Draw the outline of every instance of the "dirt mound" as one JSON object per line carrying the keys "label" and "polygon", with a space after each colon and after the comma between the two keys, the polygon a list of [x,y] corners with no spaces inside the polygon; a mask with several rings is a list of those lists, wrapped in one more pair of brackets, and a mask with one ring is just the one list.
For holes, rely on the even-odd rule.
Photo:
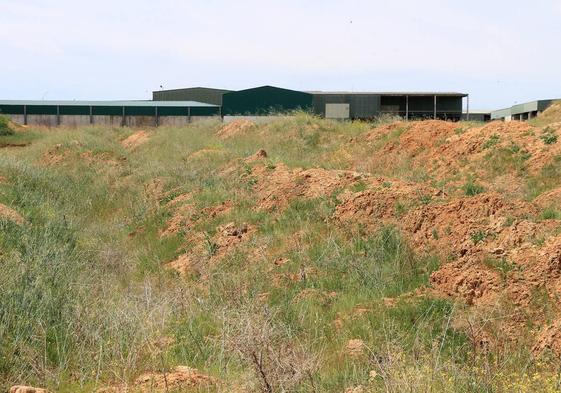
{"label": "dirt mound", "polygon": [[552,190],[546,192],[538,196],[533,202],[538,206],[542,208],[546,208],[552,206],[561,206],[561,186]]}
{"label": "dirt mound", "polygon": [[247,120],[237,120],[229,123],[225,125],[217,132],[217,136],[223,139],[231,138],[232,137],[242,135],[250,130],[254,129],[257,125],[251,121]]}
{"label": "dirt mound", "polygon": [[540,121],[553,122],[560,122],[561,120],[561,101],[557,101],[553,103],[537,117]]}
{"label": "dirt mound", "polygon": [[254,154],[248,157],[246,157],[244,161],[249,163],[254,162],[256,162],[267,158],[267,153],[264,149],[260,149]]}
{"label": "dirt mound", "polygon": [[428,121],[421,121],[411,122],[403,133],[400,135],[398,140],[388,143],[383,150],[386,152],[391,152],[397,150],[408,153],[412,157],[416,156],[421,151],[428,148],[432,148],[437,144],[442,142],[447,138],[455,134],[455,130],[459,127],[455,123],[437,120],[430,120]]}
{"label": "dirt mound", "polygon": [[362,355],[365,349],[365,344],[363,340],[359,339],[352,339],[347,342],[345,349],[346,354],[352,357],[356,357]]}
{"label": "dirt mound", "polygon": [[115,393],[138,392],[155,392],[184,391],[187,389],[209,387],[217,382],[211,377],[201,373],[196,369],[185,366],[178,366],[172,371],[163,373],[161,372],[149,372],[141,375],[130,385],[123,385],[115,387],[105,388],[97,391],[99,393]]}
{"label": "dirt mound", "polygon": [[503,231],[507,230],[509,221],[519,220],[523,217],[537,214],[536,209],[531,205],[522,201],[510,202],[497,193],[483,194],[472,197],[465,197],[442,204],[430,204],[410,211],[402,219],[400,225],[406,232],[410,234],[414,245],[419,248],[427,248],[427,245],[433,245],[441,251],[451,251],[461,256],[476,251],[484,245],[489,245],[491,239],[495,243],[505,240],[499,236]]}
{"label": "dirt mound", "polygon": [[169,202],[168,206],[175,208],[175,210],[172,216],[168,221],[165,229],[161,231],[160,236],[164,237],[176,234],[182,231],[184,232],[191,228],[193,224],[201,218],[210,219],[214,218],[219,215],[229,212],[233,207],[233,202],[228,200],[221,203],[215,206],[208,207],[197,211],[194,205],[189,203],[183,203],[190,200],[190,195],[186,196],[181,196]]}
{"label": "dirt mound", "polygon": [[148,133],[144,131],[139,131],[134,133],[125,139],[121,141],[121,144],[125,149],[132,150],[142,145],[147,142],[150,138]]}
{"label": "dirt mound", "polygon": [[207,233],[201,232],[194,233],[187,237],[188,244],[194,245],[189,251],[183,254],[173,261],[166,264],[166,267],[175,271],[182,275],[189,273],[199,273],[204,267],[206,262],[217,262],[231,253],[239,247],[250,240],[256,231],[256,227],[245,223],[240,225],[232,222],[220,226],[216,229],[216,233],[213,237],[209,237]]}
{"label": "dirt mound", "polygon": [[308,198],[325,197],[329,197],[335,190],[343,188],[360,181],[364,176],[357,172],[338,170],[329,170],[318,168],[304,170],[299,168],[291,170],[285,164],[279,164],[272,169],[269,167],[261,166],[254,168],[252,175],[257,181],[254,188],[259,200],[256,208],[261,210],[272,211],[274,210],[281,211],[287,207],[290,201],[298,197]]}
{"label": "dirt mound", "polygon": [[233,248],[242,243],[247,241],[256,230],[254,226],[246,224],[237,225],[233,221],[222,226],[218,227],[218,232],[214,239],[214,244],[216,245],[216,249],[213,255],[222,256],[228,253]]}
{"label": "dirt mound", "polygon": [[366,140],[377,152],[367,159],[355,162],[355,167],[362,167],[394,170],[402,163],[412,168],[421,168],[434,178],[442,180],[461,173],[475,173],[484,177],[489,174],[494,178],[497,174],[506,175],[510,172],[515,173],[522,166],[535,172],[551,162],[553,158],[561,153],[561,143],[556,143],[555,137],[557,131],[547,127],[542,129],[527,122],[490,122],[481,127],[466,128],[454,123],[439,121],[427,121],[407,123],[399,122],[379,127],[368,134]]}
{"label": "dirt mound", "polygon": [[44,166],[50,166],[59,164],[63,162],[66,157],[68,152],[63,149],[63,144],[57,144],[53,146],[53,147],[43,154],[41,162]]}
{"label": "dirt mound", "polygon": [[25,219],[16,211],[12,209],[7,206],[0,203],[0,220],[2,219],[11,221],[19,225],[23,225],[25,223]]}
{"label": "dirt mound", "polygon": [[399,213],[400,205],[404,208],[408,204],[427,199],[437,198],[443,195],[440,191],[433,188],[415,183],[404,182],[396,179],[377,178],[375,179],[368,179],[368,188],[364,191],[354,193],[350,192],[344,193],[338,198],[341,202],[336,209],[335,216],[338,220],[355,223],[357,222],[377,226],[383,222],[376,220],[382,220],[395,218]]}
{"label": "dirt mound", "polygon": [[9,393],[49,393],[46,389],[30,387],[28,386],[23,386],[19,385],[17,386],[12,386],[9,391]]}

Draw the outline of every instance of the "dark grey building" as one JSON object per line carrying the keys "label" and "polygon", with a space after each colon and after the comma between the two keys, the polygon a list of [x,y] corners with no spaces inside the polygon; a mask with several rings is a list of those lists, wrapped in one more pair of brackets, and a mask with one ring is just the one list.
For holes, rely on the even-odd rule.
{"label": "dark grey building", "polygon": [[169,90],[153,91],[153,101],[193,101],[215,105],[222,106],[223,100],[223,94],[230,92],[230,90],[201,87],[195,87],[191,88],[185,88]]}
{"label": "dark grey building", "polygon": [[421,119],[434,118],[446,120],[460,120],[462,116],[463,98],[469,96],[463,93],[413,92],[324,92],[316,91],[309,93],[313,95],[313,108],[315,114],[329,118],[371,119],[385,115],[398,116],[407,119]]}

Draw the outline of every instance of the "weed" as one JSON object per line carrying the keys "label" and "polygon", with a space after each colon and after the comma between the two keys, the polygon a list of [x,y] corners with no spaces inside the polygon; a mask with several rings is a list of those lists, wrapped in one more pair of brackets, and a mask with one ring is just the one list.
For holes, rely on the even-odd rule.
{"label": "weed", "polygon": [[558,136],[552,133],[544,133],[544,134],[540,136],[540,138],[546,145],[550,145],[556,143],[558,139]]}
{"label": "weed", "polygon": [[475,231],[470,234],[471,239],[474,244],[477,244],[484,241],[487,237],[487,233],[483,231]]}
{"label": "weed", "polygon": [[3,136],[14,135],[14,132],[10,126],[10,123],[8,118],[4,116],[0,115],[0,136]]}
{"label": "weed", "polygon": [[556,220],[561,219],[561,212],[557,209],[553,207],[548,207],[541,212],[540,217],[541,219],[546,220],[554,219]]}
{"label": "weed", "polygon": [[471,180],[469,180],[462,188],[466,196],[474,196],[482,193],[485,192],[485,188],[482,186],[476,183]]}
{"label": "weed", "polygon": [[499,272],[503,281],[506,280],[508,273],[516,269],[518,265],[516,265],[511,262],[507,260],[508,259],[504,257],[499,259],[495,258],[485,258],[483,262],[486,266],[490,268]]}
{"label": "weed", "polygon": [[489,137],[489,138],[482,146],[483,149],[488,149],[496,145],[500,142],[500,137],[498,134],[494,134]]}

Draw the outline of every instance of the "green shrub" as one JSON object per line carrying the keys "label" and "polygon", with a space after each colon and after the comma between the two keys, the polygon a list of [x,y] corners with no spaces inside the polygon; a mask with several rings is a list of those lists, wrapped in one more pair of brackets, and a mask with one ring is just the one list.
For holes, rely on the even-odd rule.
{"label": "green shrub", "polygon": [[556,143],[558,139],[557,135],[556,135],[552,133],[545,133],[539,138],[547,145],[548,145]]}
{"label": "green shrub", "polygon": [[9,123],[9,119],[7,117],[3,116],[0,115],[0,136],[14,135],[14,131],[11,128]]}
{"label": "green shrub", "polygon": [[554,219],[558,219],[561,217],[561,213],[556,209],[552,207],[548,207],[542,212],[540,216],[542,220]]}
{"label": "green shrub", "polygon": [[487,235],[485,232],[481,231],[477,231],[470,234],[471,238],[474,244],[477,244],[483,241],[484,241],[487,236]]}
{"label": "green shrub", "polygon": [[484,192],[485,191],[484,187],[470,180],[462,187],[466,196],[474,196]]}
{"label": "green shrub", "polygon": [[500,138],[499,135],[495,134],[493,134],[482,146],[483,149],[487,149],[498,144],[500,142]]}

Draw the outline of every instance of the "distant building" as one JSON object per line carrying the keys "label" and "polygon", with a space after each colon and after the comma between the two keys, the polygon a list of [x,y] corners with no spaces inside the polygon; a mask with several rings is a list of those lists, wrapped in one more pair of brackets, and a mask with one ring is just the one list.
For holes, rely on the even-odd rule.
{"label": "distant building", "polygon": [[470,121],[487,122],[491,120],[491,112],[493,111],[487,110],[471,110],[468,115],[467,111],[462,114],[462,120],[466,121]]}
{"label": "distant building", "polygon": [[328,118],[353,119],[373,119],[384,115],[400,117],[411,120],[420,119],[437,119],[458,121],[462,118],[463,104],[463,98],[468,97],[468,94],[448,92],[317,92],[310,92],[313,96],[313,110],[315,114]]}
{"label": "distant building", "polygon": [[522,121],[529,120],[537,116],[551,105],[556,100],[552,99],[546,100],[539,100],[515,105],[509,108],[502,109],[491,112],[491,120],[501,120],[506,121],[517,120]]}
{"label": "distant building", "polygon": [[262,86],[254,88],[237,91],[203,88],[192,88],[160,91],[153,93],[154,100],[193,100],[222,106],[222,116],[257,116],[281,114],[297,110],[309,111],[319,116],[335,119],[362,119],[367,120],[377,118],[381,116],[394,116],[409,119],[438,119],[458,121],[462,118],[463,106],[463,99],[469,96],[465,93],[449,92],[348,92],[298,91],[271,86]]}

